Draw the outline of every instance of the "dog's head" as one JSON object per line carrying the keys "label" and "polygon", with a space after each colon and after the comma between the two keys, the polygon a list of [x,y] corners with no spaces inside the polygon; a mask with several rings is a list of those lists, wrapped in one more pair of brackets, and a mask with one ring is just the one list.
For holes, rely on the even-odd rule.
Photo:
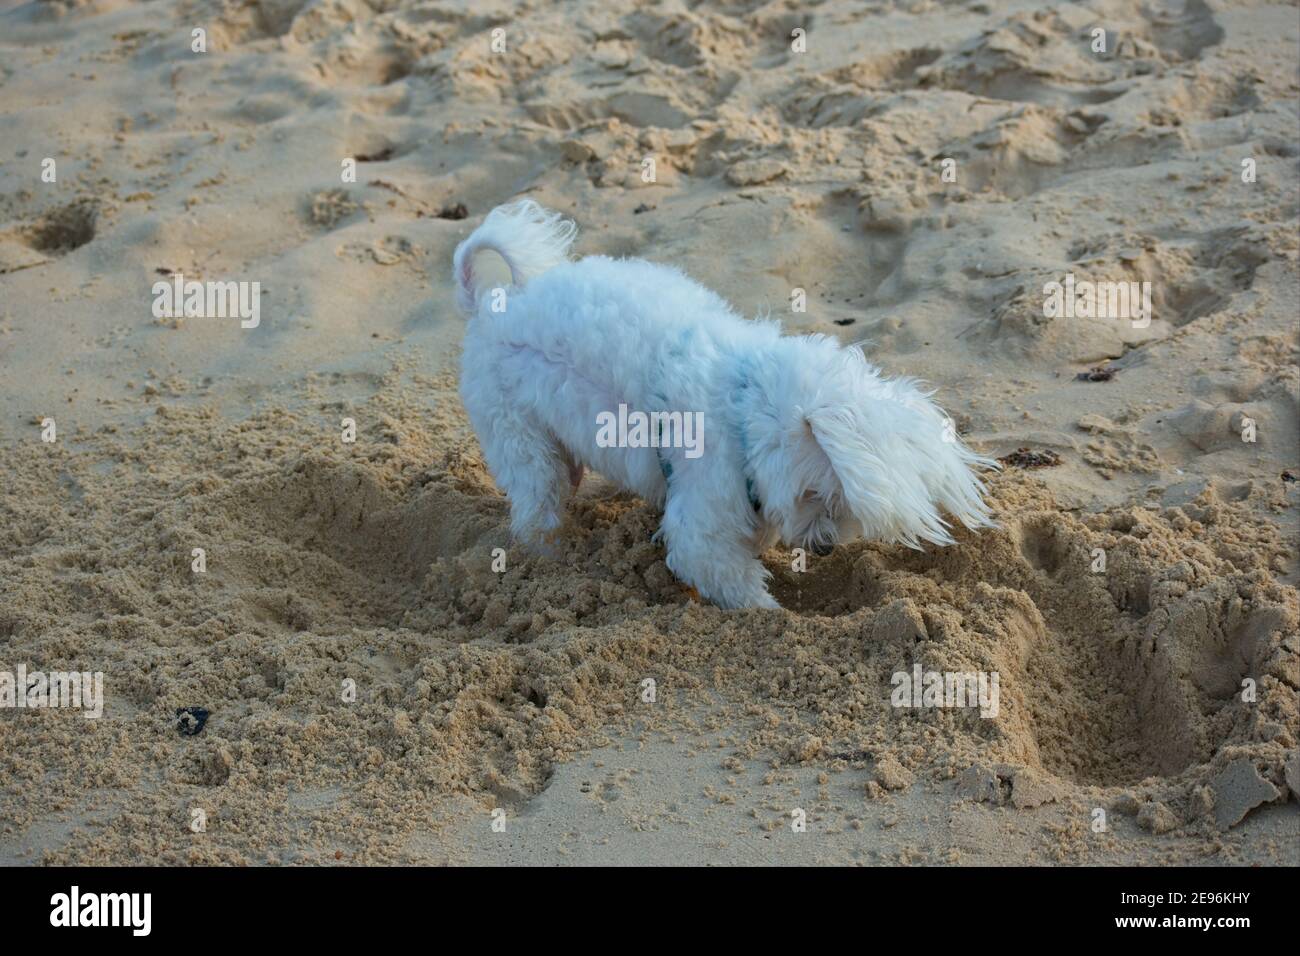
{"label": "dog's head", "polygon": [[777,527],[783,541],[811,550],[818,555],[828,555],[836,543],[861,535],[861,530],[847,499],[844,486],[830,457],[819,442],[811,420],[796,410],[788,428],[769,433],[767,445],[753,463],[754,483],[764,519]]}
{"label": "dog's head", "polygon": [[845,349],[822,336],[782,340],[793,343],[793,361],[775,362],[753,373],[761,379],[743,404],[746,459],[765,520],[776,527],[784,541],[825,555],[836,542],[862,537],[919,547],[921,541],[952,544],[943,510],[971,528],[992,524],[974,468],[996,464],[969,451],[956,436],[951,422],[909,379],[884,380],[856,348]]}

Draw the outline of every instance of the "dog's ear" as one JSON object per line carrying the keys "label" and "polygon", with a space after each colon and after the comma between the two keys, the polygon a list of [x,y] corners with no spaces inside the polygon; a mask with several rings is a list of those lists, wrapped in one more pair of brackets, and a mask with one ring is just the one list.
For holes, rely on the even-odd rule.
{"label": "dog's ear", "polygon": [[861,513],[875,514],[887,505],[886,496],[880,493],[879,480],[884,475],[884,465],[866,444],[851,410],[845,407],[824,407],[804,414],[805,432],[827,458],[844,492],[846,502],[859,520],[863,520]]}
{"label": "dog's ear", "polygon": [[807,413],[805,417],[815,441],[828,458],[844,493],[845,502],[868,536],[918,547],[920,538],[946,544],[952,541],[915,467],[925,465],[912,459],[906,444],[898,435],[874,436],[892,444],[887,448],[879,447],[853,408],[846,406],[827,406]]}

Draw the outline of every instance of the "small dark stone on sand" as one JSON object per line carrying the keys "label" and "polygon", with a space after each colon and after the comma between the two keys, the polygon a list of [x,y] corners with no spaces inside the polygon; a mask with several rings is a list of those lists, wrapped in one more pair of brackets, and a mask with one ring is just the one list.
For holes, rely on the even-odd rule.
{"label": "small dark stone on sand", "polygon": [[837,326],[848,326],[855,323],[857,319],[851,318],[846,318],[833,320],[833,321]]}
{"label": "small dark stone on sand", "polygon": [[1025,446],[997,460],[1003,464],[1019,468],[1032,468],[1049,467],[1059,465],[1061,461],[1059,455],[1049,450],[1034,452]]}
{"label": "small dark stone on sand", "polygon": [[836,752],[829,755],[829,759],[836,760],[842,760],[852,762],[858,762],[873,759],[873,755],[870,751],[858,749],[858,750]]}
{"label": "small dark stone on sand", "polygon": [[444,207],[438,214],[438,218],[453,220],[462,220],[467,218],[469,214],[466,206],[462,202]]}
{"label": "small dark stone on sand", "polygon": [[1113,367],[1105,367],[1097,366],[1085,372],[1081,372],[1076,375],[1076,380],[1092,382],[1100,382],[1109,381],[1114,378],[1118,370]]}
{"label": "small dark stone on sand", "polygon": [[1282,481],[1287,482],[1295,482],[1300,481],[1300,477],[1298,477],[1290,471],[1283,471],[1281,474]]}
{"label": "small dark stone on sand", "polygon": [[199,707],[187,707],[176,709],[177,723],[177,729],[183,736],[195,736],[201,732],[209,716],[209,710]]}
{"label": "small dark stone on sand", "polygon": [[641,214],[647,212],[653,211],[658,207],[642,203],[633,210],[634,214]]}

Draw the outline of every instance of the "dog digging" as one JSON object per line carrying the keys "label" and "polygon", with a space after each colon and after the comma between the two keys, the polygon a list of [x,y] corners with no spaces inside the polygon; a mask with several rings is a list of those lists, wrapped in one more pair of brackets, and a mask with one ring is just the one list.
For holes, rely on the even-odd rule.
{"label": "dog digging", "polygon": [[[596,471],[660,510],[668,570],[721,608],[775,607],[758,554],[781,541],[826,556],[836,542],[862,538],[911,544],[951,545],[950,521],[974,530],[992,525],[977,470],[996,466],[964,445],[938,407],[906,377],[884,378],[859,349],[819,335],[783,336],[776,322],[744,321],[724,300],[677,270],[636,259],[569,258],[577,226],[527,199],[496,208],[454,252],[453,272],[459,304],[467,319],[462,360],[461,396],[496,483],[509,497],[514,537],[547,554],[585,467]],[[511,276],[507,287],[481,280],[476,257],[490,251],[503,258]],[[603,422],[617,407],[618,440],[607,440]],[[647,425],[628,433],[622,422],[637,416]],[[665,424],[685,440],[663,442]]]}

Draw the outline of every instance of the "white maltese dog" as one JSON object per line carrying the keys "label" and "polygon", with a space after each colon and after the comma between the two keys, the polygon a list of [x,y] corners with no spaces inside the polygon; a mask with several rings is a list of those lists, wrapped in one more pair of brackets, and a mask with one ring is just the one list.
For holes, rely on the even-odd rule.
{"label": "white maltese dog", "polygon": [[[997,466],[963,446],[950,421],[910,379],[884,379],[859,350],[822,335],[782,336],[777,322],[743,320],[723,299],[676,269],[640,260],[595,256],[569,260],[576,226],[528,199],[497,207],[453,254],[459,305],[469,318],[462,359],[461,395],[494,479],[510,498],[513,534],[545,550],[549,536],[560,526],[563,506],[588,466],[664,511],[658,534],[666,544],[668,569],[721,608],[779,607],[765,586],[769,573],[756,557],[779,540],[825,555],[836,541],[865,537],[919,548],[921,541],[952,544],[941,508],[970,528],[992,525],[974,466]],[[511,282],[494,287],[476,272],[475,254],[496,251],[508,265]]]}

